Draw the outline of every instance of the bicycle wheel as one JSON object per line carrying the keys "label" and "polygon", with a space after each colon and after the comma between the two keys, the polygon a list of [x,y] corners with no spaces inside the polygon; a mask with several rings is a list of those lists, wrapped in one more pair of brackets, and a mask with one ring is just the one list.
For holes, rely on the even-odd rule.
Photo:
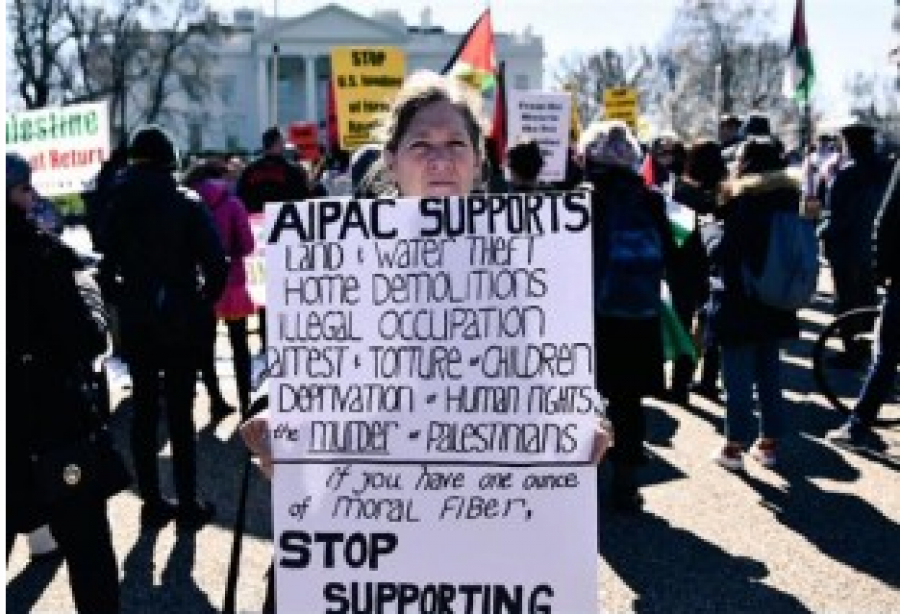
{"label": "bicycle wheel", "polygon": [[[822,331],[813,347],[813,366],[814,376],[818,389],[835,409],[844,414],[849,414],[859,398],[862,387],[867,377],[872,360],[872,350],[875,338],[875,324],[880,311],[878,307],[865,307],[845,312],[839,316]],[[845,339],[851,340],[851,344],[857,349],[857,360],[853,360],[845,351],[844,344]],[[893,396],[896,401],[896,389]]]}

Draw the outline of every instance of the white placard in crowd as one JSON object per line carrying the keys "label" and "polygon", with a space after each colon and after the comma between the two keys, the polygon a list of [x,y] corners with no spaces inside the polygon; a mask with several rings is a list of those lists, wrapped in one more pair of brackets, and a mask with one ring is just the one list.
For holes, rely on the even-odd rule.
{"label": "white placard in crowd", "polygon": [[509,120],[508,139],[508,147],[523,139],[534,139],[540,147],[543,155],[544,165],[539,176],[541,182],[553,182],[565,180],[567,150],[569,143],[569,131],[571,116],[571,96],[567,93],[550,93],[512,90],[508,94],[508,116]]}
{"label": "white placard in crowd", "polygon": [[32,183],[40,196],[52,196],[82,192],[90,187],[102,164],[110,155],[110,135],[107,102],[93,102],[62,107],[49,107],[37,110],[6,112],[6,141],[7,151],[20,154],[29,162],[32,169]]}
{"label": "white placard in crowd", "polygon": [[245,265],[247,277],[248,292],[255,305],[264,307],[266,296],[265,254],[266,250],[265,217],[263,213],[254,213],[249,215],[250,228],[254,238],[254,251],[245,258]]}
{"label": "white placard in crowd", "polygon": [[417,199],[323,200],[266,206],[267,322],[271,434],[276,462],[273,493],[277,610],[287,612],[596,612],[596,469],[588,462],[600,399],[595,393],[592,311],[589,198],[583,193],[565,193]]}

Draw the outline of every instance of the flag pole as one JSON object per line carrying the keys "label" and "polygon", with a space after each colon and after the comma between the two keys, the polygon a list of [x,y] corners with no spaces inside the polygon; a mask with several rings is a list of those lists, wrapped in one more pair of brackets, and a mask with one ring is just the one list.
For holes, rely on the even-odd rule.
{"label": "flag pole", "polygon": [[805,155],[806,151],[812,140],[812,129],[811,108],[811,104],[809,101],[801,102],[800,109],[801,124],[800,127],[800,140],[801,154]]}
{"label": "flag pole", "polygon": [[277,35],[279,26],[278,17],[278,0],[274,0],[274,27],[272,39],[272,77],[273,81],[272,88],[272,97],[271,104],[272,120],[271,125],[275,126],[279,125],[278,116],[278,81],[279,59],[279,52],[280,52]]}

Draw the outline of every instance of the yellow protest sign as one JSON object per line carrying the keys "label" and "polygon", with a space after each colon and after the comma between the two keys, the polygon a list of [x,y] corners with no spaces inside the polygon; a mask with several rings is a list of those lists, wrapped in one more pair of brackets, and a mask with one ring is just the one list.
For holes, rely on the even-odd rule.
{"label": "yellow protest sign", "polygon": [[604,90],[604,95],[603,99],[606,119],[618,119],[626,122],[632,130],[636,130],[637,126],[638,110],[638,94],[635,88],[621,87],[619,88],[608,88]]}
{"label": "yellow protest sign", "polygon": [[569,92],[571,97],[570,110],[571,108],[569,135],[571,144],[575,144],[579,141],[581,134],[581,123],[577,100],[577,90],[575,86],[571,84],[564,86],[565,91]]}
{"label": "yellow protest sign", "polygon": [[331,65],[341,149],[352,150],[375,140],[375,131],[383,122],[390,107],[391,102],[402,83],[405,72],[405,57],[402,49],[391,47],[339,47],[331,49]]}

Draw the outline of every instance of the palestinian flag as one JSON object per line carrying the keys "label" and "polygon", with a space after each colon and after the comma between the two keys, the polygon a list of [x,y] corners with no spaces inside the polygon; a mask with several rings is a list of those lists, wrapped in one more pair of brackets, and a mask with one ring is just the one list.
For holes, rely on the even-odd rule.
{"label": "palestinian flag", "polygon": [[785,96],[794,98],[801,103],[807,103],[810,97],[815,75],[811,51],[808,44],[803,5],[803,0],[797,0],[785,72],[783,92]]}
{"label": "palestinian flag", "polygon": [[698,360],[697,349],[691,336],[685,328],[673,307],[671,293],[665,280],[662,285],[660,318],[661,332],[665,361],[673,361],[682,356],[690,357],[694,361]]}
{"label": "palestinian flag", "polygon": [[485,92],[494,87],[497,69],[493,32],[491,22],[490,9],[486,9],[463,37],[455,53],[442,70],[442,74],[455,76],[481,92]]}
{"label": "palestinian flag", "polygon": [[688,238],[694,231],[696,227],[696,216],[694,211],[685,205],[674,200],[671,195],[667,193],[665,201],[666,216],[669,221],[672,234],[676,247],[682,247]]}

